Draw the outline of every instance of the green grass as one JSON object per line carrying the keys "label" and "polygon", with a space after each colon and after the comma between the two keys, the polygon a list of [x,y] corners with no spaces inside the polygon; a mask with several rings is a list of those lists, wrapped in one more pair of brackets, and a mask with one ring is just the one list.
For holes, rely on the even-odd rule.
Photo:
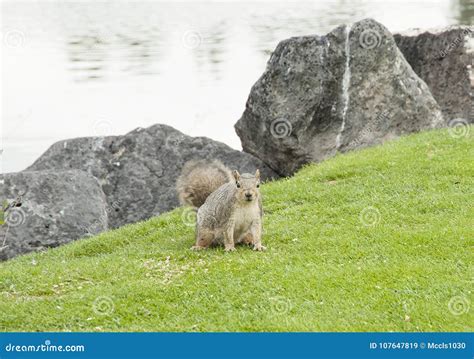
{"label": "green grass", "polygon": [[183,210],[179,209],[148,221],[128,226],[46,252],[31,254],[0,264],[0,331],[473,331],[473,314],[474,174],[474,129],[471,125],[470,135],[455,139],[445,130],[412,135],[377,147],[338,156],[323,163],[306,167],[295,176],[262,186],[265,213],[263,242],[269,249],[262,253],[240,246],[235,253],[225,253],[221,248],[198,252],[190,252],[195,230],[183,222]]}

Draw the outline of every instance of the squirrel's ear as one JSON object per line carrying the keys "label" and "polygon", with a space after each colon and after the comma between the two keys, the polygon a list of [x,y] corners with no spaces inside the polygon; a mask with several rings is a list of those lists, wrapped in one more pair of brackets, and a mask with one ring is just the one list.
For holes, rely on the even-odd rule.
{"label": "squirrel's ear", "polygon": [[239,181],[240,179],[240,175],[238,171],[237,170],[233,170],[232,173],[232,174],[236,181]]}
{"label": "squirrel's ear", "polygon": [[259,180],[260,180],[260,173],[259,169],[257,169],[255,175],[256,179]]}

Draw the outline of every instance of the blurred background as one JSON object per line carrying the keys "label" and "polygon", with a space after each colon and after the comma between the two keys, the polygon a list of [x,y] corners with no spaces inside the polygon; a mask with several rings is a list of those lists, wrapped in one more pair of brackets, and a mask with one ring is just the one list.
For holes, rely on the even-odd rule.
{"label": "blurred background", "polygon": [[328,0],[308,2],[276,2],[270,1],[248,2],[196,2],[118,1],[100,2],[92,1],[3,1],[1,7],[2,106],[0,134],[1,172],[19,171],[30,165],[55,141],[75,137],[125,134],[137,127],[146,127],[156,123],[168,124],[189,135],[210,137],[237,149],[242,148],[233,126],[243,112],[250,88],[262,73],[271,52],[279,41],[292,36],[327,33],[338,25],[372,17],[381,22],[393,32],[414,28],[428,28],[458,24],[472,25],[474,21],[474,0],[402,1],[380,1]]}

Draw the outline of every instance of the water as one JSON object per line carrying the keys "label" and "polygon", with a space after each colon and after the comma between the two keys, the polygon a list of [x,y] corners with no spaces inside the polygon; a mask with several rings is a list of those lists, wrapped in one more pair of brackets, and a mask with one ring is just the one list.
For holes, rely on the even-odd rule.
{"label": "water", "polygon": [[425,28],[455,24],[473,24],[473,0],[405,1],[326,1],[280,3],[268,1],[255,3],[231,2],[106,2],[85,1],[19,2],[2,2],[2,124],[1,133],[3,154],[0,171],[9,172],[22,170],[29,165],[54,142],[62,139],[85,136],[123,134],[137,127],[145,127],[157,123],[166,123],[188,134],[208,136],[240,150],[240,142],[232,126],[243,112],[250,88],[262,73],[271,52],[280,40],[293,36],[309,34],[324,34],[340,24],[353,22],[366,17],[373,17],[394,31],[417,27]]}

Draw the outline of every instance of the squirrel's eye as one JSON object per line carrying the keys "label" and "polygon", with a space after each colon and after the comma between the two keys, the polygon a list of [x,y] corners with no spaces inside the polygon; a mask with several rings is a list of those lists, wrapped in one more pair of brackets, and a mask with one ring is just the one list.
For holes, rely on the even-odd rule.
{"label": "squirrel's eye", "polygon": [[242,187],[241,186],[239,182],[236,182],[237,189],[238,188]]}
{"label": "squirrel's eye", "polygon": [[258,189],[260,186],[259,182],[256,186]]}

